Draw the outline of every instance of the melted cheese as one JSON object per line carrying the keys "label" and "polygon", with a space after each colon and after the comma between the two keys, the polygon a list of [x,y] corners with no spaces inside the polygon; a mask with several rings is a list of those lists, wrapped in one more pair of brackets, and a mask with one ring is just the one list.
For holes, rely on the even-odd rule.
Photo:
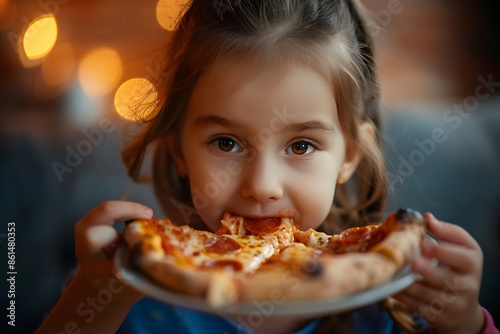
{"label": "melted cheese", "polygon": [[294,235],[297,230],[297,229],[293,224],[293,223],[292,219],[288,218],[282,218],[282,221],[279,230],[273,234],[277,236],[279,244],[283,247],[286,246],[294,241]]}
{"label": "melted cheese", "polygon": [[229,230],[229,234],[236,235],[245,235],[247,232],[246,227],[245,229],[243,217],[231,215],[230,213],[225,213],[222,222],[221,220],[222,225],[226,226]]}
{"label": "melted cheese", "polygon": [[[268,235],[264,235],[261,237],[271,242],[275,248],[281,248],[285,247],[289,244],[294,241],[294,235],[297,230],[293,223],[293,220],[289,218],[282,218],[281,223],[277,231],[269,233]],[[233,235],[242,236],[248,234],[252,234],[246,228],[244,222],[244,218],[240,216],[236,216],[229,213],[225,213],[223,220],[221,222],[223,226],[226,226],[229,231],[229,234]]]}
{"label": "melted cheese", "polygon": [[242,264],[242,272],[250,272],[258,269],[263,262],[268,258],[272,256],[274,252],[274,248],[270,242],[260,238],[252,236],[241,236],[225,235],[225,236],[234,240],[241,246],[241,252],[226,254],[207,252],[204,247],[192,254],[192,258],[195,264],[200,266],[209,265],[214,261],[236,261]]}
{"label": "melted cheese", "polygon": [[318,232],[312,229],[310,229],[304,232],[302,231],[297,231],[295,234],[296,239],[300,242],[311,248],[316,249],[321,249],[325,248],[331,238],[335,238],[335,236],[330,236],[322,232]]}
{"label": "melted cheese", "polygon": [[292,262],[305,258],[309,258],[314,255],[316,251],[313,249],[304,245],[304,244],[295,242],[290,244],[281,252],[281,259],[286,262]]}
{"label": "melted cheese", "polygon": [[176,226],[170,223],[164,223],[167,221],[160,221],[168,240],[169,244],[179,248],[185,256],[191,259],[194,265],[199,266],[211,266],[214,262],[223,261],[235,261],[241,264],[242,272],[250,272],[259,268],[262,263],[268,258],[272,256],[275,250],[271,242],[258,237],[247,235],[231,235],[225,234],[224,237],[232,239],[240,245],[241,249],[234,253],[221,253],[208,251],[205,247],[205,241],[215,235],[209,232],[195,230],[187,226]]}

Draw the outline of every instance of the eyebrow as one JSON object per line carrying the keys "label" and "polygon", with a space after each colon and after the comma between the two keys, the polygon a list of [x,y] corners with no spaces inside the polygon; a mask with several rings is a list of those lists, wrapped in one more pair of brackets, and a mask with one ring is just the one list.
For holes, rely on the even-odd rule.
{"label": "eyebrow", "polygon": [[205,127],[214,125],[218,125],[220,126],[230,128],[228,127],[233,127],[235,124],[227,119],[219,116],[211,115],[205,115],[198,117],[194,123],[195,126],[200,127]]}
{"label": "eyebrow", "polygon": [[335,133],[335,129],[334,129],[333,125],[327,123],[319,120],[312,120],[314,121],[310,121],[299,123],[294,123],[288,124],[285,128],[285,129],[294,131],[299,132],[301,132],[309,130],[317,130],[331,133]]}
{"label": "eyebrow", "polygon": [[[286,124],[282,129],[286,131],[302,132],[310,130],[323,131],[323,132],[334,133],[336,132],[334,126],[326,122],[319,120],[314,120],[310,121],[293,123]],[[223,117],[212,115],[203,115],[196,119],[194,125],[198,127],[207,127],[211,126],[216,125],[224,127],[229,128],[237,126],[237,124]],[[280,130],[283,126],[279,126]]]}

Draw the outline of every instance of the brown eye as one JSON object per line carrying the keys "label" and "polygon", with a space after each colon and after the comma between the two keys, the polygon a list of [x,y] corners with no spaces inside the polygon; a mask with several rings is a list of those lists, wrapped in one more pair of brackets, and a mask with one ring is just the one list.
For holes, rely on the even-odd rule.
{"label": "brown eye", "polygon": [[303,140],[292,143],[290,146],[289,145],[285,151],[286,154],[299,155],[307,155],[313,153],[316,149],[315,145],[307,141]]}
{"label": "brown eye", "polygon": [[235,150],[236,147],[238,149],[235,151],[240,151],[238,145],[233,139],[225,137],[223,137],[217,139],[217,144],[219,149],[224,152],[230,152]]}
{"label": "brown eye", "polygon": [[293,143],[291,147],[293,153],[298,155],[302,155],[306,153],[308,150],[309,146],[310,145],[305,142],[295,142],[297,143]]}

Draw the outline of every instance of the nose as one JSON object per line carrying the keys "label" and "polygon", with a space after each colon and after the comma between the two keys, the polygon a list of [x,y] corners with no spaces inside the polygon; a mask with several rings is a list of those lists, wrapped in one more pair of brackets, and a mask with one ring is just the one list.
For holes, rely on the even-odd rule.
{"label": "nose", "polygon": [[283,189],[281,181],[283,173],[276,158],[264,155],[260,156],[254,157],[252,161],[248,162],[244,168],[245,172],[241,188],[241,193],[245,198],[252,199],[260,203],[264,203],[268,201],[278,200],[283,197]]}

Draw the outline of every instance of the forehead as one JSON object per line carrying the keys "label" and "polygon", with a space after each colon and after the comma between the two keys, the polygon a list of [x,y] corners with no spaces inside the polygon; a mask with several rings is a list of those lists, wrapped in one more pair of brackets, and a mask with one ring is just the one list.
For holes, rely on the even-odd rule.
{"label": "forehead", "polygon": [[332,87],[330,82],[316,70],[307,66],[284,64],[262,64],[252,59],[232,63],[220,61],[215,63],[201,75],[195,86],[189,105],[188,118],[210,114],[238,116],[248,119],[249,114],[255,117],[262,117],[284,108],[299,118],[316,116],[326,118],[338,124],[337,110]]}

